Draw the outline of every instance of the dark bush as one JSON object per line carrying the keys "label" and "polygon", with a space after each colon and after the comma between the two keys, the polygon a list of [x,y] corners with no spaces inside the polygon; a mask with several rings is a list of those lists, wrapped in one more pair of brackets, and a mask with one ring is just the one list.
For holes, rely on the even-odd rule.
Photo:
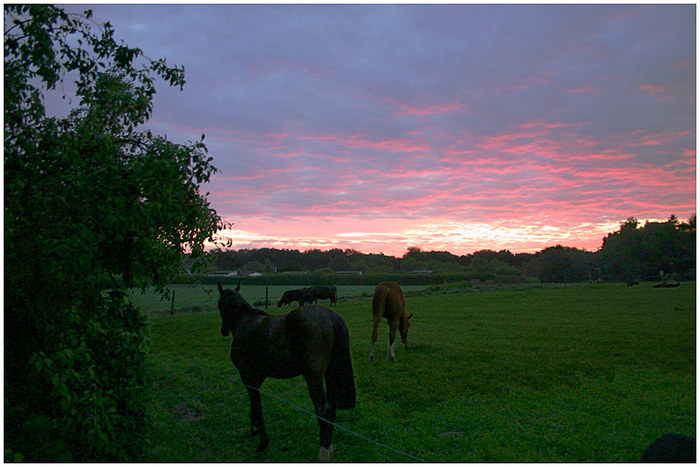
{"label": "dark bush", "polygon": [[99,309],[86,311],[74,309],[56,315],[61,317],[60,323],[52,323],[58,338],[53,349],[34,354],[27,369],[37,390],[32,406],[17,407],[12,410],[12,417],[21,424],[13,432],[13,450],[22,454],[22,460],[33,462],[121,462],[141,460],[144,454],[143,436],[147,404],[143,370],[145,356],[146,326],[140,311],[123,302],[119,293],[103,302]]}

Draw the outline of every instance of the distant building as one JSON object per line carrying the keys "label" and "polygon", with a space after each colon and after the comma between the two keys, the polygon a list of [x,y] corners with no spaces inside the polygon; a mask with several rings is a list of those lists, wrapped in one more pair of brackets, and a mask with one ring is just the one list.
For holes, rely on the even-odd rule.
{"label": "distant building", "polygon": [[208,274],[211,277],[233,277],[238,276],[238,272],[236,271],[214,271]]}

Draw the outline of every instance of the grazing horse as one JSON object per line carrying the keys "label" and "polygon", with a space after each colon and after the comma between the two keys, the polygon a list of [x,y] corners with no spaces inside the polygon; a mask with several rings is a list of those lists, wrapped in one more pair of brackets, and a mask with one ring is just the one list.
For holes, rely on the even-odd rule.
{"label": "grazing horse", "polygon": [[222,323],[221,336],[233,335],[230,357],[240,374],[241,380],[247,389],[250,401],[251,434],[259,436],[258,452],[264,451],[269,442],[265,427],[259,388],[266,378],[291,378],[301,375],[305,378],[320,426],[320,444],[319,461],[330,461],[332,428],[336,409],[349,409],[355,406],[356,396],[347,325],[341,316],[329,309],[315,305],[298,308],[282,315],[274,316],[250,306],[239,293],[240,283],[235,290],[226,290],[219,284],[220,297],[218,303]]}
{"label": "grazing horse", "polygon": [[303,289],[295,289],[291,290],[285,291],[282,297],[277,305],[278,308],[287,305],[291,304],[292,301],[297,301],[301,303]]}
{"label": "grazing horse", "polygon": [[652,288],[673,288],[680,287],[680,283],[676,282],[666,282],[665,280],[665,282],[658,284],[653,285]]}
{"label": "grazing horse", "polygon": [[338,298],[337,287],[333,285],[329,286],[323,286],[321,294],[318,298],[328,298],[330,301],[330,306],[338,303]]}
{"label": "grazing horse", "polygon": [[394,350],[395,334],[398,327],[400,333],[401,339],[407,350],[409,347],[407,337],[408,330],[411,324],[410,320],[413,314],[407,316],[405,306],[405,298],[398,284],[391,282],[382,282],[375,289],[372,304],[373,323],[372,342],[372,346],[370,356],[370,362],[374,361],[374,349],[378,333],[378,326],[382,318],[386,318],[389,325],[389,339],[388,356],[392,361],[396,362],[396,358]]}
{"label": "grazing horse", "polygon": [[301,297],[299,303],[300,306],[311,304],[315,304],[317,301],[317,299],[315,291],[316,287],[308,287],[303,289],[302,290]]}
{"label": "grazing horse", "polygon": [[330,306],[337,304],[338,300],[337,290],[336,286],[314,286],[303,289],[301,297],[300,305],[316,303],[318,299],[330,299]]}

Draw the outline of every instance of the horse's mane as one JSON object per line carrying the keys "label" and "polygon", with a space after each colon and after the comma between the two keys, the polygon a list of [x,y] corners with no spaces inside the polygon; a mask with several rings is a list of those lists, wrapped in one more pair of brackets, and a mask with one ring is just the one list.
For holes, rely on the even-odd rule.
{"label": "horse's mane", "polygon": [[250,305],[245,299],[239,292],[240,285],[236,290],[224,290],[220,283],[219,285],[219,290],[222,297],[226,296],[231,298],[236,304],[240,311],[247,314],[256,315],[270,315],[263,310],[257,309]]}
{"label": "horse's mane", "polygon": [[246,310],[249,314],[258,315],[268,315],[270,314],[264,311],[265,310],[256,309],[249,305],[248,309]]}
{"label": "horse's mane", "polygon": [[241,298],[243,303],[241,308],[247,313],[253,315],[268,315],[268,313],[263,310],[257,309],[252,306],[241,296]]}

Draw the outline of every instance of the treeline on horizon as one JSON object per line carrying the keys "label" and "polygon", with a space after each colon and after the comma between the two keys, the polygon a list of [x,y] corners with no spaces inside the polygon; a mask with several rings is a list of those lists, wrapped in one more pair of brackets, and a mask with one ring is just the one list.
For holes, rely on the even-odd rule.
{"label": "treeline on horizon", "polygon": [[558,245],[546,248],[536,253],[513,253],[507,250],[494,251],[487,249],[459,256],[446,251],[424,251],[419,247],[410,247],[401,258],[383,254],[363,253],[352,249],[310,250],[304,251],[268,248],[233,250],[220,249],[209,252],[208,271],[236,271],[243,275],[257,273],[268,275],[274,273],[292,274],[311,273],[315,275],[350,272],[383,276],[398,274],[449,276],[486,280],[561,282],[576,282],[596,280],[613,281],[682,281],[695,280],[696,254],[696,215],[684,223],[672,215],[666,222],[647,222],[642,226],[633,216],[620,224],[620,229],[605,236],[599,250],[595,252]]}

